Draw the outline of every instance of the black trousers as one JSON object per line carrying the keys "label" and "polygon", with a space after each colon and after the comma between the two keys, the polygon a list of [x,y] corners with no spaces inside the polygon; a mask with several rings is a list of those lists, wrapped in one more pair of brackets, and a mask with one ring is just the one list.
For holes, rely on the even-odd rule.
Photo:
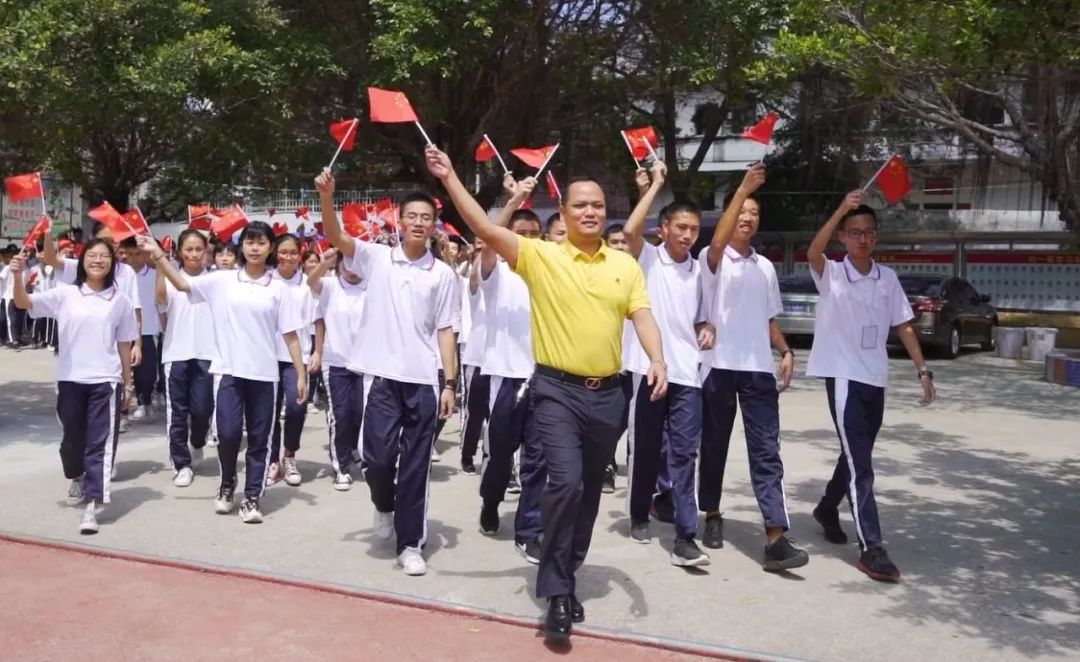
{"label": "black trousers", "polygon": [[548,597],[573,593],[576,589],[575,571],[584,564],[598,511],[605,469],[617,444],[628,409],[628,400],[625,390],[618,385],[600,390],[592,390],[541,374],[534,374],[529,391],[534,413],[534,424],[547,467],[547,481],[540,498],[544,534],[536,587],[537,597]]}
{"label": "black trousers", "polygon": [[[298,402],[297,377],[294,365],[290,362],[279,362],[279,387],[277,391],[271,440],[270,461],[275,463],[280,461],[282,440],[286,450],[293,454],[299,450],[302,431],[306,420],[307,404]],[[305,369],[305,379],[307,379],[307,374]]]}
{"label": "black trousers", "polygon": [[103,503],[110,503],[110,476],[114,458],[116,440],[118,433],[120,404],[123,394],[123,387],[116,383],[108,382],[89,384],[62,381],[57,383],[57,416],[62,428],[62,438],[59,450],[65,477],[69,479],[83,478],[83,492],[87,499]]}
{"label": "black trousers", "polygon": [[332,467],[336,473],[347,473],[360,451],[360,432],[362,427],[364,402],[363,376],[342,367],[324,365],[322,370],[323,380],[328,388],[328,404],[326,412],[330,441],[329,449]]}
{"label": "black trousers", "polygon": [[177,471],[192,464],[189,446],[200,450],[206,445],[214,406],[213,377],[209,372],[210,360],[190,359],[184,361],[168,362],[166,370],[166,422],[172,462]]}
{"label": "black trousers", "polygon": [[461,453],[462,459],[474,459],[484,427],[489,415],[490,384],[491,376],[482,374],[479,366],[465,365],[464,370],[464,405],[461,409]]}
{"label": "black trousers", "polygon": [[219,439],[218,453],[221,475],[221,485],[236,486],[237,464],[245,424],[247,433],[247,447],[245,459],[245,497],[257,501],[264,491],[269,465],[270,438],[274,415],[274,405],[279,385],[273,382],[258,381],[226,375],[221,375],[216,384],[215,403],[215,421]]}
{"label": "black trousers", "polygon": [[141,405],[150,405],[158,376],[158,366],[159,362],[156,342],[157,338],[153,335],[142,335],[142,359],[139,365],[134,367],[133,376],[137,403]]}

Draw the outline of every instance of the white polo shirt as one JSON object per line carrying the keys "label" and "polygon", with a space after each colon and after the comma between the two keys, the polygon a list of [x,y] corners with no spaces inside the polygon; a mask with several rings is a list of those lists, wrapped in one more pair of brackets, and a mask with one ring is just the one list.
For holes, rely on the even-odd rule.
{"label": "white polo shirt", "polygon": [[[283,284],[288,294],[285,300],[287,305],[294,307],[294,313],[303,323],[302,327],[298,330],[298,334],[303,362],[305,365],[309,364],[312,350],[312,337],[314,333],[314,322],[316,318],[317,301],[306,283],[306,275],[299,268],[292,278],[285,278],[277,271],[273,270],[273,278]],[[283,336],[279,335],[277,339],[277,361],[291,364],[292,360]]]}
{"label": "white polo shirt", "polygon": [[[212,361],[217,356],[215,335],[210,306],[205,302],[193,303],[188,295],[178,291],[170,281],[166,280],[166,302],[162,308],[167,320],[162,351],[162,363],[195,359]],[[181,275],[190,282],[193,277],[180,270]],[[205,269],[200,276],[207,273]]]}
{"label": "white polo shirt", "polygon": [[[116,285],[120,293],[126,296],[133,304],[136,311],[142,308],[134,269],[125,263],[117,262],[114,279]],[[57,282],[67,284],[74,284],[77,276],[78,259],[72,258],[63,258],[63,265],[57,273]]]}
{"label": "white polo shirt", "polygon": [[451,268],[428,251],[416,261],[409,261],[400,246],[393,247],[354,240],[354,254],[346,258],[346,267],[368,282],[367,292],[359,335],[349,354],[348,368],[354,372],[410,383],[438,385],[437,371],[440,361],[436,336],[437,330],[458,327],[460,314],[460,294],[456,275]]}
{"label": "white polo shirt", "polygon": [[528,287],[523,278],[512,270],[503,259],[499,258],[498,263],[486,280],[481,277],[481,286],[487,306],[487,333],[486,346],[481,367],[482,374],[510,378],[527,379],[532,376],[535,366],[531,340],[531,305]]}
{"label": "white polo shirt", "polygon": [[366,298],[367,282],[362,280],[357,284],[351,284],[339,276],[326,276],[321,279],[321,292],[318,299],[317,319],[324,319],[325,333],[322,364],[331,367],[348,368],[348,356],[355,345],[359,330]]}
{"label": "white polo shirt", "polygon": [[305,324],[298,314],[299,307],[288,305],[285,300],[289,295],[281,281],[274,279],[270,271],[253,281],[242,268],[234,271],[218,271],[190,279],[191,291],[189,295],[193,303],[208,302],[213,320],[218,353],[211,364],[211,373],[264,382],[278,382],[277,343],[284,333],[300,331]]}
{"label": "white polo shirt", "polygon": [[[694,327],[695,323],[703,320],[702,307],[701,265],[689,255],[682,263],[675,263],[665,245],[655,246],[645,241],[638,259],[644,274],[654,316],[661,332],[669,382],[691,387],[701,387],[699,368],[700,351]],[[623,356],[624,368],[637,374],[646,375],[651,362],[635,333],[631,331],[626,339]]]}
{"label": "white polo shirt", "polygon": [[145,336],[157,336],[161,331],[160,319],[158,315],[149,311],[157,311],[156,301],[155,303],[157,270],[147,265],[135,273],[136,283],[141,309],[148,312],[143,316],[141,334]]}
{"label": "white polo shirt", "polygon": [[469,278],[464,276],[458,275],[458,280],[460,284],[461,296],[461,308],[460,329],[458,337],[458,345],[466,345],[471,335],[473,323],[473,317],[471,308],[469,304],[470,293]]}
{"label": "white polo shirt", "polygon": [[888,373],[887,338],[891,328],[912,320],[914,315],[906,295],[894,270],[874,262],[868,275],[860,274],[847,257],[842,261],[827,260],[821,277],[811,269],[811,273],[820,295],[816,310],[815,332],[807,370],[808,376],[846,379],[884,388],[887,384]]}
{"label": "white polo shirt", "polygon": [[57,380],[84,384],[121,383],[123,373],[117,342],[132,342],[138,338],[132,301],[118,291],[115,285],[101,292],[95,292],[85,285],[80,287],[61,285],[48,291],[30,295],[32,306],[29,314],[35,318],[53,317],[57,320],[59,349],[57,375]]}
{"label": "white polo shirt", "polygon": [[705,287],[705,291],[713,291],[710,320],[716,328],[716,342],[711,354],[710,367],[724,370],[773,373],[775,366],[770,342],[769,322],[783,311],[777,276],[772,262],[752,249],[749,256],[743,257],[733,247],[727,246],[715,274],[709,268],[707,261],[707,248],[699,254],[703,278],[714,280]]}
{"label": "white polo shirt", "polygon": [[5,300],[9,300],[13,298],[13,282],[9,265],[5,265],[1,271],[0,269],[0,299]]}
{"label": "white polo shirt", "polygon": [[475,366],[479,367],[483,365],[488,341],[487,318],[487,294],[483,291],[482,287],[478,287],[476,293],[471,292],[466,281],[465,298],[462,308],[462,326],[465,326],[464,320],[468,311],[471,327],[461,359],[463,365]]}

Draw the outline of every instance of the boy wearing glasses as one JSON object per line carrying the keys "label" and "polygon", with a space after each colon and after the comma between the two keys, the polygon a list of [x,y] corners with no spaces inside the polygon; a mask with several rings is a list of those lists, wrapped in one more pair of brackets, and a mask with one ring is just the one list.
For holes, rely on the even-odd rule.
{"label": "boy wearing glasses", "polygon": [[355,341],[347,357],[349,371],[363,375],[361,446],[364,474],[375,510],[373,525],[375,538],[388,540],[396,536],[397,562],[407,576],[424,575],[427,567],[421,551],[427,539],[427,513],[430,464],[438,420],[450,417],[455,401],[456,380],[448,378],[441,388],[438,373],[440,362],[447,376],[457,375],[456,329],[460,314],[460,290],[454,270],[431,253],[427,245],[435,230],[436,207],[434,199],[422,193],[409,194],[400,202],[403,236],[398,245],[391,247],[355,239],[343,231],[334,209],[334,178],[328,168],[314,180],[320,195],[322,218],[327,239],[341,252],[344,266],[367,282],[366,300]]}
{"label": "boy wearing glasses", "polygon": [[[916,334],[911,325],[913,312],[894,270],[877,264],[871,257],[877,242],[877,221],[875,211],[862,203],[862,190],[850,192],[812,241],[807,253],[812,275],[820,295],[815,322],[815,331],[807,375],[825,378],[830,410],[841,444],[841,453],[824,496],[812,514],[823,527],[827,542],[846,545],[847,537],[839,523],[838,507],[845,494],[849,499],[861,553],[857,568],[875,580],[896,582],[901,574],[888,557],[883,544],[873,488],[874,475],[871,459],[875,439],[883,421],[884,393],[888,376],[887,337],[893,326],[916,367],[923,390],[922,405],[929,405],[936,398],[932,374],[926,367]],[[848,253],[843,261],[828,260],[823,253],[836,230]]]}

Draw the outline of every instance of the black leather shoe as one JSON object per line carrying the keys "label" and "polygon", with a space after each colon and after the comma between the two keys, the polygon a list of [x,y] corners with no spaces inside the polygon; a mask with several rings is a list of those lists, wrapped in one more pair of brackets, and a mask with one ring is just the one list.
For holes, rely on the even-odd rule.
{"label": "black leather shoe", "polygon": [[582,623],[585,619],[585,611],[583,605],[577,598],[575,594],[570,594],[570,611],[573,624],[574,623]]}
{"label": "black leather shoe", "polygon": [[549,598],[549,603],[545,625],[546,634],[549,639],[568,639],[571,633],[572,625],[570,598],[567,594]]}

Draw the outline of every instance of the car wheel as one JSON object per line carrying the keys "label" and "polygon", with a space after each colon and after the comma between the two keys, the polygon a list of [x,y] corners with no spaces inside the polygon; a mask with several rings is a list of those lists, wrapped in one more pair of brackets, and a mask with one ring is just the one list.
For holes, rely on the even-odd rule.
{"label": "car wheel", "polygon": [[981,349],[984,351],[996,351],[996,330],[998,326],[997,320],[994,320],[989,328],[989,335],[987,340],[981,344]]}
{"label": "car wheel", "polygon": [[942,349],[943,357],[950,359],[954,359],[960,354],[961,340],[959,325],[953,325],[950,330],[946,344]]}

